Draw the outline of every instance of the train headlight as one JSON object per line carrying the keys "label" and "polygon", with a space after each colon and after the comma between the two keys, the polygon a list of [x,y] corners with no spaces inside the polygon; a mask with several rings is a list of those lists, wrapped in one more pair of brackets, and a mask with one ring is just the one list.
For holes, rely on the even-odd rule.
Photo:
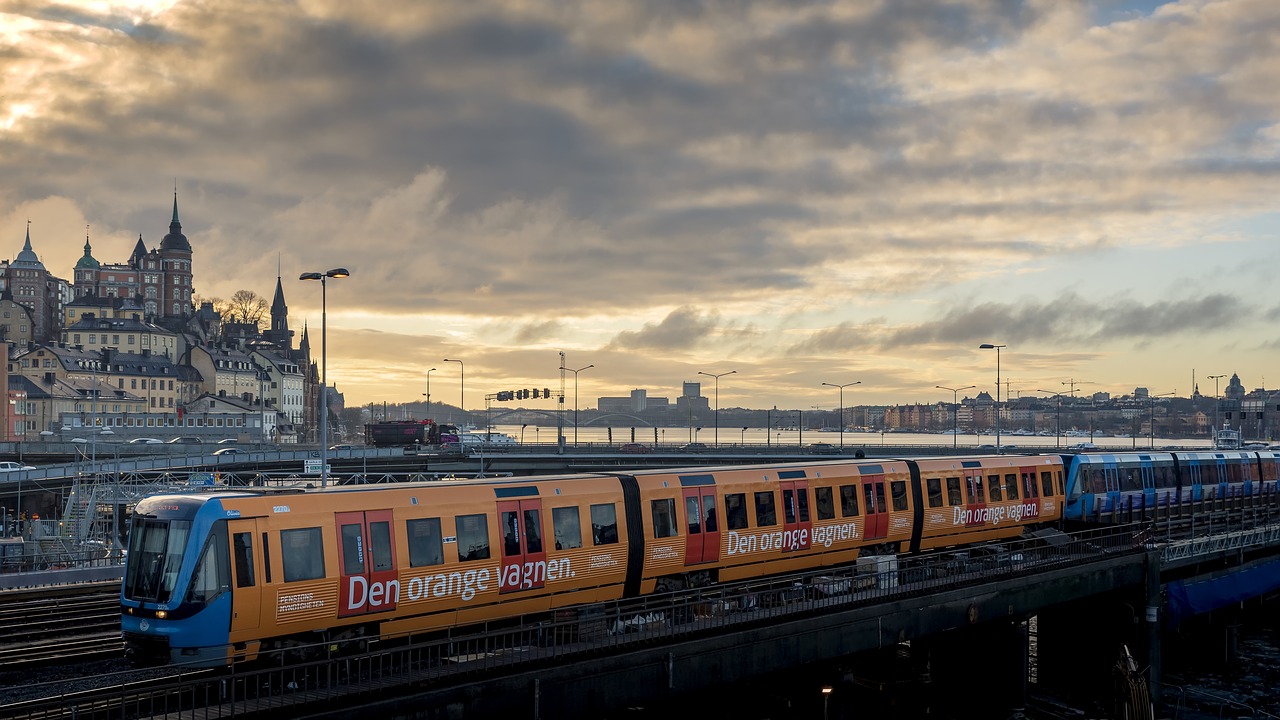
{"label": "train headlight", "polygon": [[156,610],[156,619],[165,619],[167,616],[167,610]]}

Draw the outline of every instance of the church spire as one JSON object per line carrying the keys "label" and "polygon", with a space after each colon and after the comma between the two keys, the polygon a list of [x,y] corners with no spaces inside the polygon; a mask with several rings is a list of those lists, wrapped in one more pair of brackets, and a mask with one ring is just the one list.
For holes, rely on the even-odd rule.
{"label": "church spire", "polygon": [[175,187],[173,205],[173,214],[168,233],[161,241],[159,248],[162,253],[166,251],[179,251],[191,253],[192,249],[186,237],[182,233],[178,214],[177,197],[177,192]]}
{"label": "church spire", "polygon": [[26,236],[23,249],[19,252],[14,261],[14,265],[26,267],[37,267],[43,269],[43,266],[38,257],[32,248],[30,236],[30,229],[31,221],[27,220],[27,227]]}

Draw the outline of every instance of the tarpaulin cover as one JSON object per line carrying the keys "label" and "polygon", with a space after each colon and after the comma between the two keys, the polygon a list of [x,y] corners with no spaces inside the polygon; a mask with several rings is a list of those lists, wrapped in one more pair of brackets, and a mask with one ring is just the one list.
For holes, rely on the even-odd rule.
{"label": "tarpaulin cover", "polygon": [[1169,626],[1176,626],[1185,618],[1217,609],[1249,598],[1256,597],[1280,588],[1280,558],[1235,572],[1211,578],[1170,582],[1167,586],[1167,620]]}

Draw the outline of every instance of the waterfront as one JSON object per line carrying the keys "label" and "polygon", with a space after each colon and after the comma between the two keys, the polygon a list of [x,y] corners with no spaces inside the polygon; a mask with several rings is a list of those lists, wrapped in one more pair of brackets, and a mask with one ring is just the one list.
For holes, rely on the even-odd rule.
{"label": "waterfront", "polygon": [[[796,448],[821,443],[851,448],[898,447],[976,447],[996,444],[996,436],[992,433],[950,435],[938,433],[876,432],[782,429],[719,427],[717,444],[715,427],[589,426],[576,428],[576,445],[579,449],[617,445],[632,442],[676,450],[686,443],[696,442],[731,452],[734,448],[779,446]],[[1126,437],[1065,433],[1061,436],[1001,434],[1000,449],[1050,451],[1090,442],[1098,447],[1124,450],[1157,448],[1209,449],[1212,443],[1206,438]],[[520,425],[494,424],[491,432],[509,435],[519,444],[536,445],[556,445],[556,425]],[[570,424],[561,429],[567,446],[575,446],[575,430]]]}

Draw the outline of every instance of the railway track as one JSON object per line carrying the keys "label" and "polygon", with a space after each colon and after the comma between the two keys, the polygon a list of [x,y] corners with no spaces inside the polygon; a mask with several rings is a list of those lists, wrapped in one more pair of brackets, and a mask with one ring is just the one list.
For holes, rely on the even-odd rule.
{"label": "railway track", "polygon": [[0,673],[12,672],[56,663],[81,662],[117,656],[124,651],[120,632],[118,581],[0,593]]}

